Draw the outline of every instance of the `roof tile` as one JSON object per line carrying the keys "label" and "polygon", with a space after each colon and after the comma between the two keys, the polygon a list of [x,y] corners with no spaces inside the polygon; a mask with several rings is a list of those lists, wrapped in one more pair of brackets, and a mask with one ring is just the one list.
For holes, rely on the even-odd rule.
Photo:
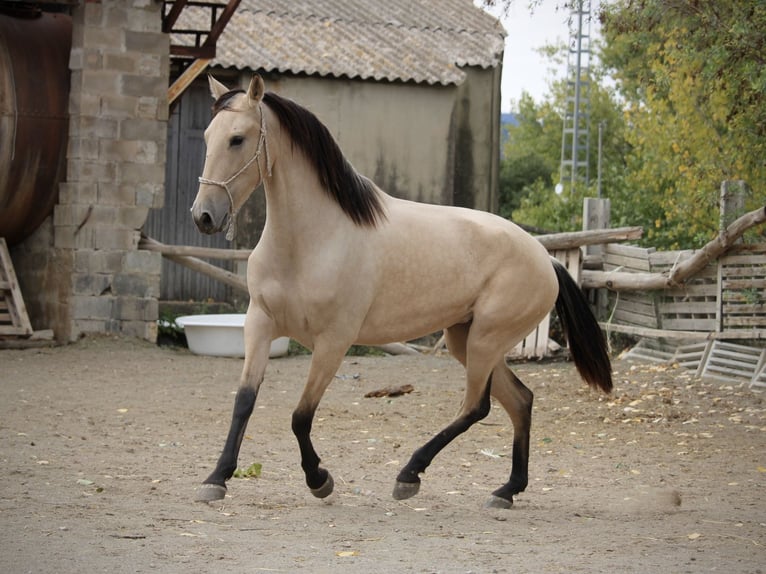
{"label": "roof tile", "polygon": [[[498,21],[466,0],[326,0],[243,0],[217,43],[217,55],[212,65],[244,69],[313,74],[327,76],[437,84],[460,84],[465,76],[461,66],[495,67],[502,58],[505,32]],[[180,29],[203,29],[209,25],[209,11],[187,6],[176,27]],[[189,42],[188,38],[174,37],[176,43]]]}

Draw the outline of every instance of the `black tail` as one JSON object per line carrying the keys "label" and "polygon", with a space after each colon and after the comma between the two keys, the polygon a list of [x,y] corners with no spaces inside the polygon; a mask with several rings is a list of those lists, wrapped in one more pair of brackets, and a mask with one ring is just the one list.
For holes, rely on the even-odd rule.
{"label": "black tail", "polygon": [[591,386],[599,388],[608,393],[612,388],[611,365],[604,336],[593,314],[583,293],[562,264],[553,259],[553,264],[559,284],[559,293],[555,306],[566,337],[576,368],[585,381]]}

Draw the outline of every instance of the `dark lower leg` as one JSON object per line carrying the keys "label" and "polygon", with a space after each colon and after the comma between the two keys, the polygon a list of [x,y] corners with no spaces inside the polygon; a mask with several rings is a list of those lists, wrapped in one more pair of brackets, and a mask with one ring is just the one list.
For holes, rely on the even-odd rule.
{"label": "dark lower leg", "polygon": [[311,441],[310,436],[314,414],[314,411],[301,411],[297,410],[293,413],[292,420],[292,429],[298,442],[301,456],[301,465],[305,475],[307,485],[313,490],[319,489],[326,484],[328,477],[328,471],[319,467],[320,459],[315,450]]}
{"label": "dark lower leg", "polygon": [[222,452],[214,470],[203,484],[213,484],[225,487],[225,481],[231,477],[236,469],[238,455],[249,418],[253,410],[257,395],[257,390],[251,387],[241,387],[236,396],[230,429]]}
{"label": "dark lower leg", "polygon": [[465,415],[457,419],[422,447],[416,450],[407,464],[399,473],[397,481],[403,483],[416,483],[420,482],[418,475],[424,472],[438,453],[459,435],[466,431],[476,422],[486,417],[490,410],[490,382],[488,382],[485,392],[479,404]]}
{"label": "dark lower leg", "polygon": [[514,438],[512,454],[512,469],[509,481],[504,485],[493,492],[493,495],[511,501],[514,495],[524,491],[528,483],[529,436],[529,433],[523,438]]}
{"label": "dark lower leg", "polygon": [[[533,393],[512,373],[508,371],[502,375],[509,375],[506,393],[498,392],[497,396],[511,417],[514,430],[514,436],[512,452],[512,468],[509,480],[505,485],[493,492],[493,495],[512,502],[514,495],[524,491],[528,483],[528,465],[530,449],[530,436],[533,400]],[[496,391],[500,390],[498,385],[494,387]]]}

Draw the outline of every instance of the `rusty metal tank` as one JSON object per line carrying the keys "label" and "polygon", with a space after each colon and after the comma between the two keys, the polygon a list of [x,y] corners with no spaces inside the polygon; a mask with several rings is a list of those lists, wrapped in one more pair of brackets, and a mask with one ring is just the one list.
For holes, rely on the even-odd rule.
{"label": "rusty metal tank", "polygon": [[0,234],[10,244],[18,243],[37,229],[52,211],[58,196],[58,184],[65,176],[68,125],[69,63],[72,35],[72,24],[69,15],[45,13],[35,10],[0,8]]}

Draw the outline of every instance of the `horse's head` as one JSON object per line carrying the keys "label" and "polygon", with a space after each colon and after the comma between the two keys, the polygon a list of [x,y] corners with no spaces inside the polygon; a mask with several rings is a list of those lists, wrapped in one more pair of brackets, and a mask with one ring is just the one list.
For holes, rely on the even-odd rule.
{"label": "horse's head", "polygon": [[235,216],[252,191],[260,185],[264,173],[269,171],[269,162],[264,111],[261,102],[264,92],[264,83],[260,76],[254,75],[247,91],[231,90],[213,78],[209,77],[211,93],[214,98],[213,117],[204,135],[207,149],[205,163],[198,193],[191,210],[194,221],[201,232],[211,234],[222,230],[228,222],[227,239],[233,239]]}

